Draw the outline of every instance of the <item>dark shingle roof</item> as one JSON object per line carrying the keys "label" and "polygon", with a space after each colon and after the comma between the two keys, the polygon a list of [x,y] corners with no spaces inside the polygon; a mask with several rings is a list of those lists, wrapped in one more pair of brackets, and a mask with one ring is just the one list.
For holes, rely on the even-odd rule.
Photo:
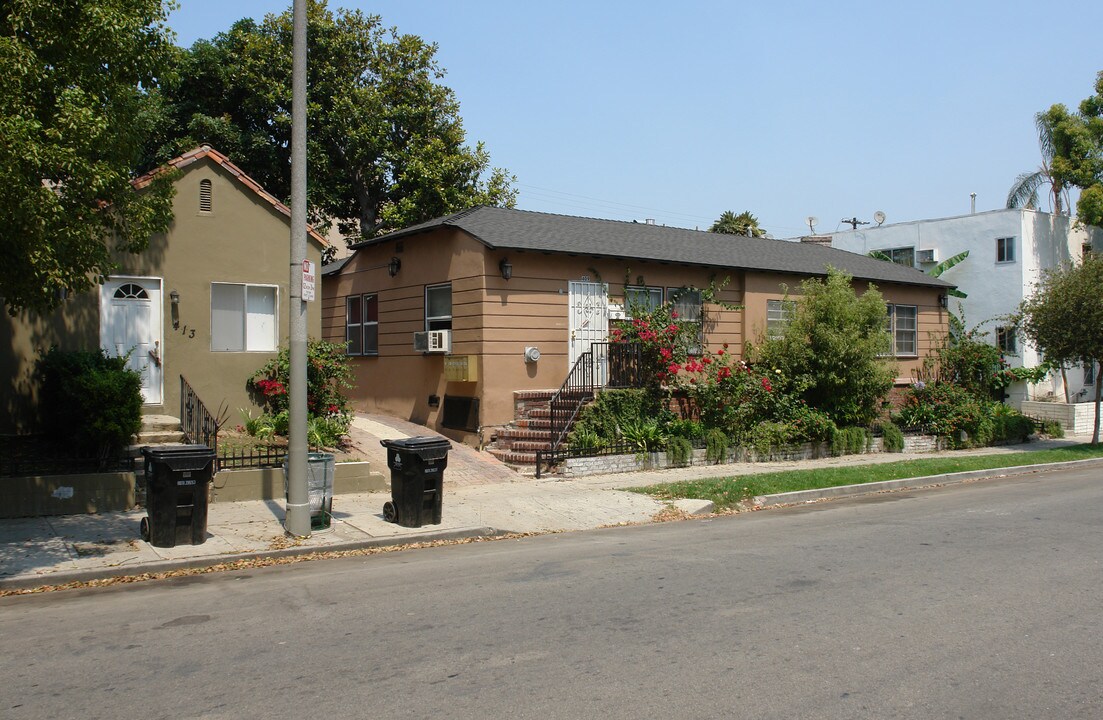
{"label": "dark shingle roof", "polygon": [[519,250],[638,259],[722,268],[746,269],[809,276],[825,276],[830,265],[858,279],[944,288],[955,286],[919,270],[816,244],[727,235],[670,227],[480,206],[358,243],[353,248],[366,247],[445,227],[460,228],[492,249]]}

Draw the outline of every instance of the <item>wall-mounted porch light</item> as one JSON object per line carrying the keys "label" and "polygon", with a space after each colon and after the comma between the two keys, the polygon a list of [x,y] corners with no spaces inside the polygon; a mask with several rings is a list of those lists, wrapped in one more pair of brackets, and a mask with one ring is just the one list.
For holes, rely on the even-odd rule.
{"label": "wall-mounted porch light", "polygon": [[512,275],[513,267],[507,258],[503,258],[499,264],[501,275],[505,280],[509,280]]}
{"label": "wall-mounted porch light", "polygon": [[387,266],[388,273],[391,278],[395,277],[398,273],[401,267],[401,260],[396,257],[392,257]]}
{"label": "wall-mounted porch light", "polygon": [[947,294],[940,294],[938,300],[940,308],[948,308],[948,298]]}
{"label": "wall-mounted porch light", "polygon": [[180,293],[175,288],[169,294],[171,306],[171,316],[172,326],[174,330],[179,329],[179,311]]}

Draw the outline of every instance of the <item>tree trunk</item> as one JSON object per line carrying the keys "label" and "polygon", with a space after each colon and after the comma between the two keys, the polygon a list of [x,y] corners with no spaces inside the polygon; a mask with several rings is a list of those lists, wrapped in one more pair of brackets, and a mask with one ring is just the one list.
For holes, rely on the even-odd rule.
{"label": "tree trunk", "polygon": [[1067,378],[1066,370],[1062,365],[1061,370],[1061,376],[1063,387],[1064,392],[1065,404],[1070,404],[1070,400],[1069,389]]}
{"label": "tree trunk", "polygon": [[1099,443],[1100,425],[1101,394],[1103,392],[1103,364],[1097,362],[1095,376],[1095,415],[1092,441],[1092,445],[1096,445]]}

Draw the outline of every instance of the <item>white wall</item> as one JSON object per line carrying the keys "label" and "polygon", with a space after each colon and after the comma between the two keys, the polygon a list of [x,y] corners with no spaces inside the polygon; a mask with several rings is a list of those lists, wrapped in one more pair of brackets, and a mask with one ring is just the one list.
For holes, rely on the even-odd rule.
{"label": "white wall", "polygon": [[[1080,258],[1082,245],[1089,242],[1098,250],[1103,250],[1103,230],[1070,228],[1070,218],[1030,210],[1003,209],[956,217],[917,221],[832,233],[832,247],[863,254],[870,251],[910,247],[936,250],[937,262],[916,265],[925,270],[967,249],[970,257],[940,276],[968,294],[967,299],[949,298],[951,310],[964,309],[966,324],[971,328],[981,324],[981,330],[989,333],[988,340],[994,344],[996,327],[1004,324],[999,318],[1016,312],[1021,301],[1032,292],[1043,271]],[[1063,387],[1058,376],[1031,389],[1019,384],[1009,389],[1009,402],[1017,406],[1027,397],[1053,392],[1063,397]],[[1036,351],[1019,339],[1019,356],[1006,358],[1012,366],[1035,367],[1041,360]],[[996,263],[997,238],[1015,237],[1015,262]],[[1083,372],[1077,367],[1068,372],[1070,390],[1074,395],[1082,388]]]}

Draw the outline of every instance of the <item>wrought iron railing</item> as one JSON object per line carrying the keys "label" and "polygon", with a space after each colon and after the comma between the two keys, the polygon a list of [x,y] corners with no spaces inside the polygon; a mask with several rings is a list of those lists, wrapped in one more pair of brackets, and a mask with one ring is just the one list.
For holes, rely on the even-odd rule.
{"label": "wrought iron railing", "polygon": [[216,417],[211,414],[182,374],[180,380],[180,414],[182,429],[186,442],[190,444],[202,443],[217,453],[218,433],[221,423]]}
{"label": "wrought iron railing", "polygon": [[543,464],[553,464],[563,456],[567,436],[582,407],[593,399],[600,388],[617,388],[640,387],[644,379],[643,366],[643,347],[637,343],[616,343],[600,342],[591,344],[590,349],[579,356],[563,384],[549,401],[551,442],[549,450],[536,452],[536,476],[540,477]]}

